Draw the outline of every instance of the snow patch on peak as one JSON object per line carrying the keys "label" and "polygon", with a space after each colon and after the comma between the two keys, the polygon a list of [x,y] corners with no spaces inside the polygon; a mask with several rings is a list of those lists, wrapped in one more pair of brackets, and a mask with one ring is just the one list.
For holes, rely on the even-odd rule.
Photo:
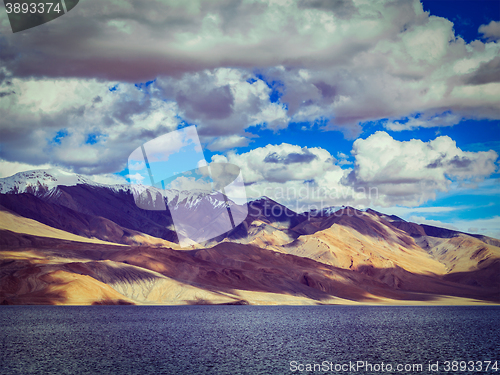
{"label": "snow patch on peak", "polygon": [[0,178],[0,193],[44,193],[51,189],[60,185],[67,186],[73,186],[79,184],[98,185],[88,178],[84,176],[60,170],[55,168],[43,170],[34,170],[16,173],[15,175],[4,178]]}
{"label": "snow patch on peak", "polygon": [[306,211],[306,213],[308,212],[312,216],[318,216],[327,217],[333,215],[339,211],[348,208],[345,206],[329,206],[331,207],[326,207],[319,210],[315,209],[310,210],[310,211]]}
{"label": "snow patch on peak", "polygon": [[208,203],[216,207],[220,207],[228,204],[220,192],[204,190],[181,191],[174,189],[161,189],[154,187],[137,184],[116,184],[112,185],[94,182],[91,177],[64,171],[54,168],[42,170],[35,170],[20,172],[12,176],[4,178],[0,178],[0,194],[15,194],[28,193],[45,198],[57,198],[61,193],[59,186],[69,186],[84,185],[105,188],[118,193],[129,193],[135,196],[141,195],[146,189],[152,192],[155,196],[159,195],[163,197],[169,205],[175,209],[180,205],[186,206],[193,209],[202,204]]}
{"label": "snow patch on peak", "polygon": [[330,207],[324,208],[324,209],[320,211],[323,213],[323,216],[329,216],[341,210],[347,208],[344,206],[332,206]]}

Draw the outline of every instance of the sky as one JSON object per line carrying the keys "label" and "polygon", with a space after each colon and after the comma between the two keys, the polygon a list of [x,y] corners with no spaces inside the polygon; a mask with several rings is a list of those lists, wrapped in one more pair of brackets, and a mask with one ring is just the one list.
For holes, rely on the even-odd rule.
{"label": "sky", "polygon": [[87,175],[100,182],[125,182],[128,175],[127,162],[132,152],[145,143],[172,131],[195,125],[207,162],[227,162],[240,166],[249,198],[266,195],[297,211],[340,205],[368,207],[419,223],[436,225],[500,238],[500,2],[496,0],[455,1],[265,0],[180,1],[176,0],[81,0],[72,11],[46,24],[13,34],[4,7],[0,4],[0,178],[25,170],[54,167]]}

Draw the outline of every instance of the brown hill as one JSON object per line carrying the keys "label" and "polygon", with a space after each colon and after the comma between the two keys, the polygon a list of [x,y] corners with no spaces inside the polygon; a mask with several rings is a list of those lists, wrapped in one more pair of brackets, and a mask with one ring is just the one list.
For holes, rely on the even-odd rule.
{"label": "brown hill", "polygon": [[[445,295],[454,298],[461,303],[473,301],[500,302],[498,291],[498,278],[475,285],[465,284],[440,276],[415,274],[396,266],[392,268],[380,268],[372,266],[361,266],[354,270],[343,269],[304,258],[263,249],[250,245],[222,243],[211,248],[186,251],[144,246],[121,246],[75,242],[1,231],[0,303],[167,303],[171,304],[200,303],[258,303],[278,301],[282,303],[413,303],[420,302],[431,303],[442,302]],[[467,274],[460,279],[475,276]]]}
{"label": "brown hill", "polygon": [[[0,194],[0,230],[0,295],[4,303],[152,303],[175,304],[199,303],[346,303],[441,303],[500,302],[500,241],[483,236],[466,234],[441,228],[415,224],[371,210],[364,212],[346,206],[342,209],[298,214],[265,197],[250,203],[246,220],[230,232],[207,242],[190,251],[179,251],[169,211],[144,211],[136,206],[130,191],[81,184],[22,194]],[[193,211],[193,220],[197,220],[199,212]],[[108,244],[113,243],[132,246],[117,246]]]}
{"label": "brown hill", "polygon": [[[123,244],[138,245],[145,243],[161,243],[164,236],[170,238],[176,241],[176,237],[171,230],[164,228],[160,230],[149,230],[146,232],[163,234],[163,237],[158,236],[154,239],[140,231],[120,226],[113,221],[101,216],[97,216],[76,211],[72,209],[58,204],[47,202],[38,197],[27,193],[21,194],[0,194],[0,205],[3,209],[29,219],[35,220],[50,227],[59,229],[72,234],[89,238],[94,238],[110,242]],[[153,222],[143,217],[142,226],[146,227]],[[120,214],[126,217],[126,206],[121,208],[125,211]],[[91,206],[90,199],[88,206]]]}

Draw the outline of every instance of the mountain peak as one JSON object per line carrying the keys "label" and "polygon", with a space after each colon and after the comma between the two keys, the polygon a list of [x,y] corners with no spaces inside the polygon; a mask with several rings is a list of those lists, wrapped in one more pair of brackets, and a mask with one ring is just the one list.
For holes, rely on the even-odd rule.
{"label": "mountain peak", "polygon": [[406,222],[405,220],[395,215],[390,215],[382,213],[372,209],[370,208],[365,211],[368,213],[370,213],[378,216],[390,222]]}
{"label": "mountain peak", "polygon": [[98,185],[87,177],[55,168],[49,169],[31,170],[29,171],[19,172],[10,177],[0,178],[0,193],[18,193],[44,191],[50,190],[52,188],[60,185],[67,186],[73,186],[79,184]]}

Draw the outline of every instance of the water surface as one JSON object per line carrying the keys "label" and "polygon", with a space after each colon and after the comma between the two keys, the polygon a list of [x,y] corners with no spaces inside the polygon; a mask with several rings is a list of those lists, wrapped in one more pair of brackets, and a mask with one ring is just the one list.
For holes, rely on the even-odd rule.
{"label": "water surface", "polygon": [[[360,361],[371,364],[391,364],[393,371],[367,371],[359,367],[357,373],[445,373],[444,361],[477,361],[496,360],[500,366],[500,307],[436,307],[334,306],[90,306],[1,306],[0,311],[0,374],[273,374],[312,373],[345,374],[353,372],[318,367],[324,362],[340,365]],[[422,364],[422,371],[396,372],[396,364]],[[428,364],[439,362],[439,372],[428,372]],[[316,371],[307,371],[306,364],[317,365]],[[448,372],[466,374],[478,371],[458,371]],[[495,372],[490,368],[487,373],[500,373],[500,369]]]}

